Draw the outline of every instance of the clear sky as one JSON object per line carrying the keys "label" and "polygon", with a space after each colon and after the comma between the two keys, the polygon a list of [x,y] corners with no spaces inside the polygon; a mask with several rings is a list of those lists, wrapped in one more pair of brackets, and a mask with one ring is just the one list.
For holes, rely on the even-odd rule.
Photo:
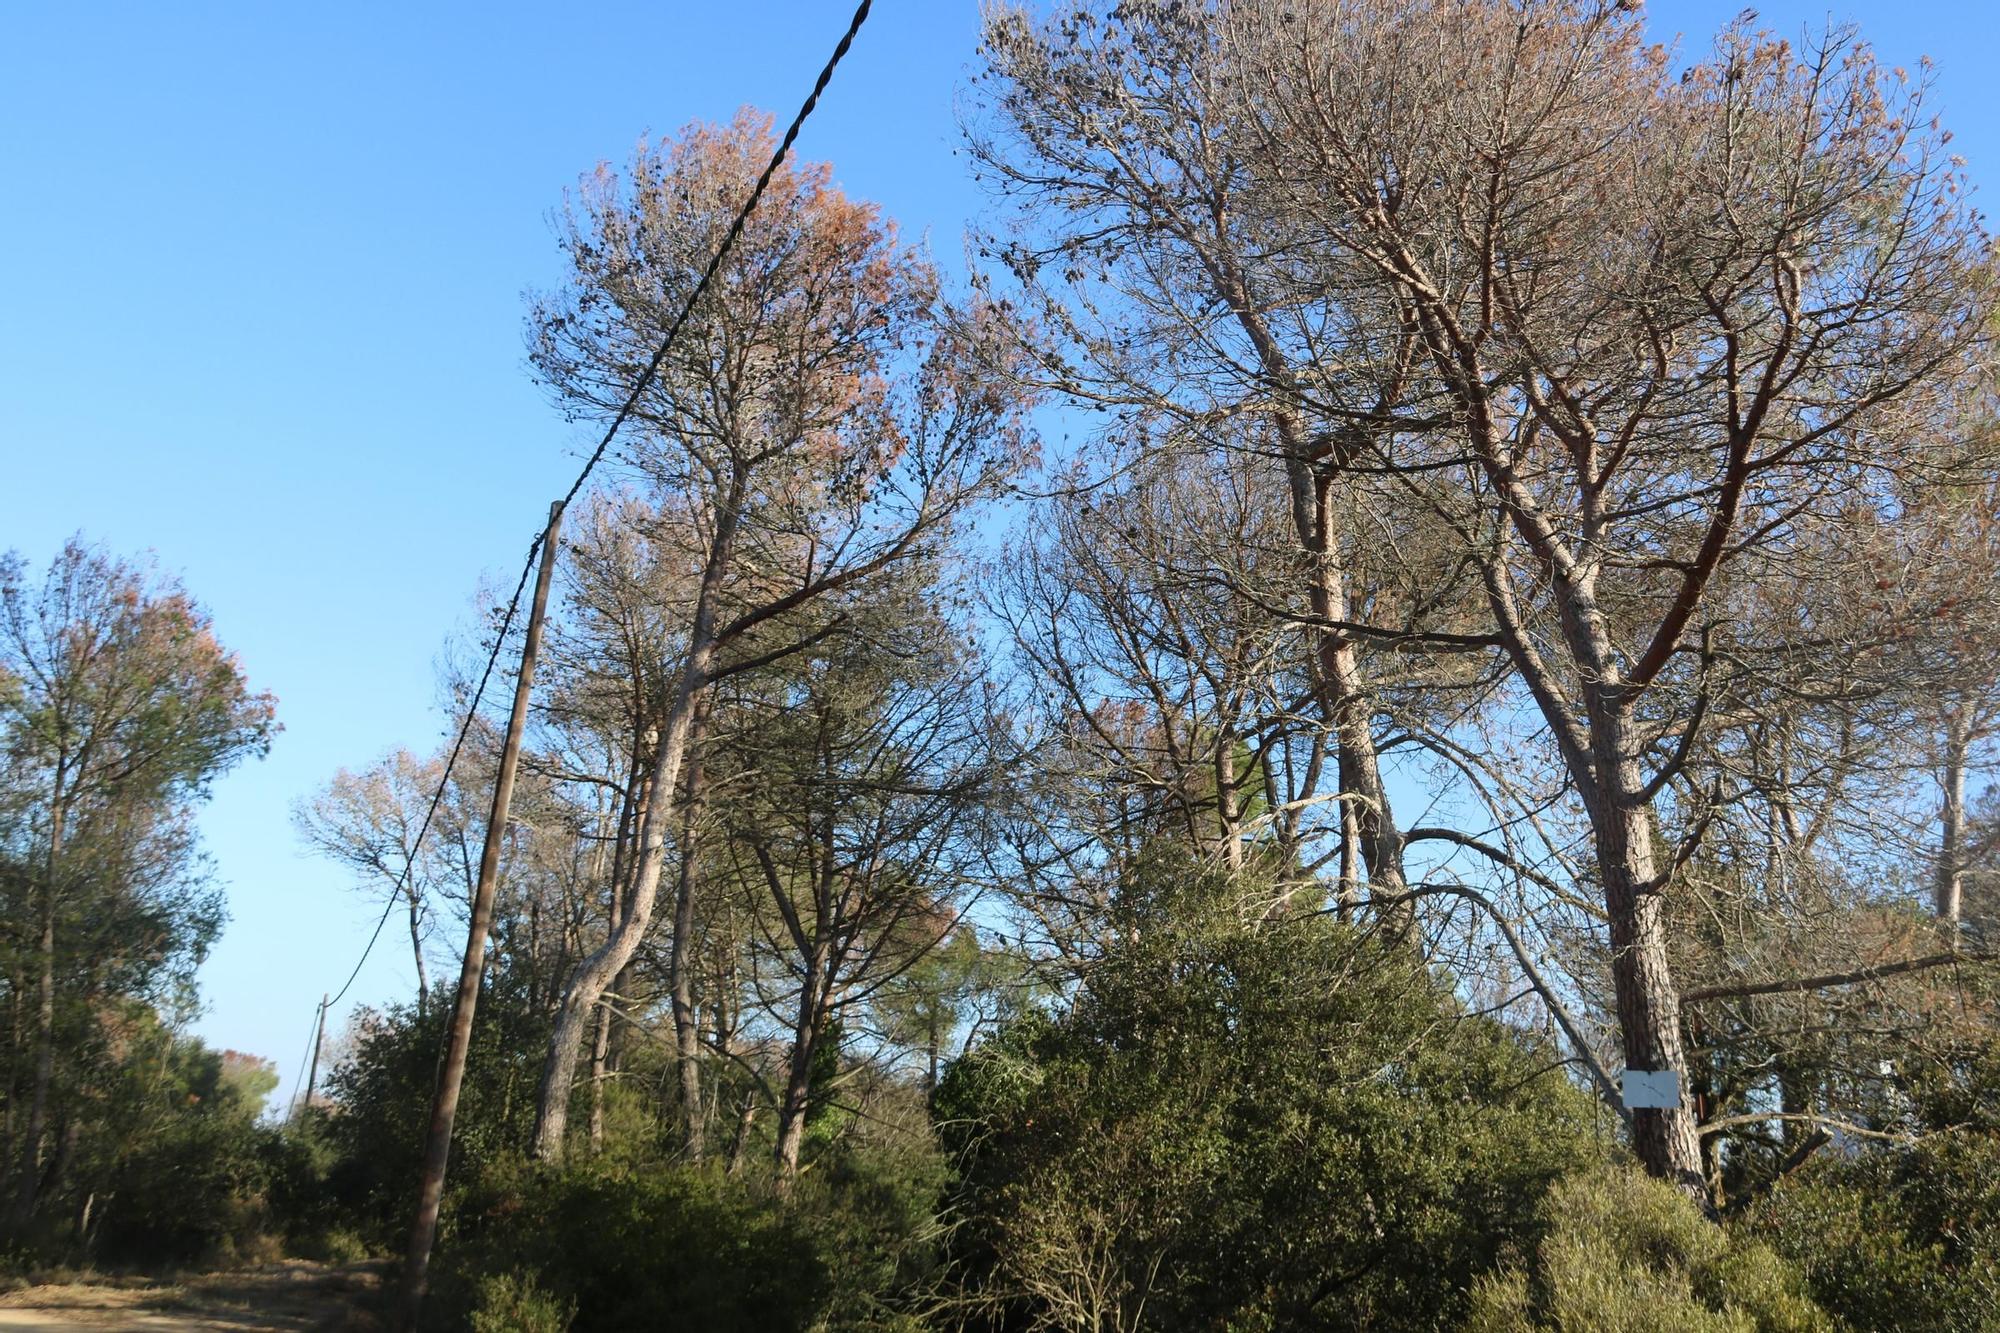
{"label": "clear sky", "polygon": [[[532,387],[522,366],[521,291],[555,280],[557,255],[546,215],[582,171],[625,155],[637,137],[758,105],[788,119],[847,20],[849,0],[655,0],[655,4],[40,4],[0,0],[0,543],[42,563],[77,530],[126,554],[151,550],[206,605],[258,688],[275,691],[284,728],[269,758],[225,778],[201,818],[233,918],[202,974],[205,1039],[280,1060],[288,1093],[316,1001],[351,969],[376,915],[334,869],[299,852],[287,812],[340,766],[360,767],[398,744],[424,751],[441,737],[433,667],[483,579],[507,578],[576,466],[578,436]],[[985,206],[956,158],[955,104],[975,54],[977,0],[882,0],[800,142],[804,155],[832,161],[849,193],[877,201],[957,269],[965,220]],[[1853,18],[1890,63],[1939,62],[1939,104],[1977,183],[2000,181],[2000,16],[1973,0],[1784,0],[1761,7],[1766,23],[1786,33]],[[1654,35],[1699,49],[1740,4],[1659,0],[1648,6]],[[392,927],[332,1025],[355,1005],[408,996],[415,977]]]}

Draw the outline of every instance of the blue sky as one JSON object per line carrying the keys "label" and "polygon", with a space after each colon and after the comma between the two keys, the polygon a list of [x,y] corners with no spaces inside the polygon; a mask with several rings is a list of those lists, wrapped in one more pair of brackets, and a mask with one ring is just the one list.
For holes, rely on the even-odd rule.
{"label": "blue sky", "polygon": [[[575,468],[579,437],[532,387],[522,367],[521,292],[557,277],[548,213],[568,184],[599,160],[623,158],[636,138],[757,104],[788,118],[847,20],[848,1],[536,5],[488,4],[7,5],[0,73],[0,544],[42,562],[76,530],[127,554],[150,550],[204,602],[257,685],[277,693],[284,730],[268,759],[225,778],[201,821],[229,897],[232,923],[203,972],[204,1038],[280,1060],[288,1092],[317,998],[347,976],[376,915],[334,869],[299,852],[287,812],[341,765],[360,766],[401,743],[422,751],[440,738],[434,666],[448,634],[465,624],[481,579],[507,577]],[[977,44],[975,0],[876,0],[875,13],[800,143],[805,156],[830,160],[850,193],[877,201],[956,269],[965,221],[984,206],[955,156],[954,106]],[[1939,62],[1939,104],[1977,183],[2000,178],[2000,19],[1981,3],[1819,0],[1762,6],[1766,23],[1787,33],[1851,17],[1891,63]],[[1740,5],[1666,0],[1648,5],[1654,35],[1698,48]],[[407,996],[415,982],[406,951],[387,939],[332,1022],[354,1006]]]}

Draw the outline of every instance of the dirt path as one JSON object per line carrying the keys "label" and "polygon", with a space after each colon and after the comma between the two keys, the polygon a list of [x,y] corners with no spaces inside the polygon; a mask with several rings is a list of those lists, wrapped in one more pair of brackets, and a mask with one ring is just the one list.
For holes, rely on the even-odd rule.
{"label": "dirt path", "polygon": [[296,1260],[259,1268],[187,1278],[175,1283],[115,1278],[33,1287],[0,1296],[0,1329],[91,1330],[120,1329],[252,1333],[364,1333],[380,1327],[366,1311],[380,1282],[379,1265],[324,1266]]}

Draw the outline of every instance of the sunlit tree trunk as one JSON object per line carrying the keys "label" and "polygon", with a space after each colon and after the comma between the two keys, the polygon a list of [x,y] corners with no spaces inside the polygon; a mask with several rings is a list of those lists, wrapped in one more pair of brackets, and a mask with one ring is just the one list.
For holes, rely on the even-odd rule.
{"label": "sunlit tree trunk", "polygon": [[813,1068],[824,1026],[823,980],[828,966],[823,947],[811,954],[801,986],[785,1085],[778,1109],[778,1127],[774,1156],[781,1188],[796,1175],[811,1100]]}
{"label": "sunlit tree trunk", "polygon": [[1966,809],[1966,784],[1970,731],[1964,710],[1954,710],[1947,719],[1944,754],[1939,777],[1944,796],[1940,816],[1940,838],[1935,871],[1935,911],[1946,930],[1956,935],[1962,917],[1965,862]]}
{"label": "sunlit tree trunk", "polygon": [[687,656],[650,777],[652,795],[641,823],[633,887],[627,912],[605,943],[578,963],[559,1004],[540,1090],[532,1154],[541,1161],[562,1161],[568,1124],[569,1104],[587,1022],[615,977],[635,956],[648,928],[664,868],[666,834],[677,803],[669,798],[676,789],[696,714],[714,662],[717,602],[730,568],[747,480],[739,468],[732,477],[729,495],[719,510],[689,635]]}
{"label": "sunlit tree trunk", "polygon": [[699,826],[703,779],[702,745],[706,735],[709,710],[706,701],[698,707],[691,731],[690,753],[680,830],[680,853],[670,958],[671,1005],[675,1036],[675,1054],[684,1151],[691,1161],[700,1161],[706,1153],[706,1127],[702,1104],[700,1070],[700,1036],[694,1002],[693,973],[696,898],[699,882]]}

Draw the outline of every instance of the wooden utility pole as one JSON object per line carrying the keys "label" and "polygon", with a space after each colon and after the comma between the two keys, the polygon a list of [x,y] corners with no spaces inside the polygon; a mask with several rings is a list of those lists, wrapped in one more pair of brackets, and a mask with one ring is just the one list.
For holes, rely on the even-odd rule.
{"label": "wooden utility pole", "polygon": [[544,536],[513,705],[502,750],[473,903],[460,980],[422,1162],[419,1197],[406,1259],[401,1328],[415,1331],[427,1285],[427,1269],[436,1233],[452,1134],[483,971],[486,942],[492,916],[499,863],[557,548],[563,503],[554,503]]}
{"label": "wooden utility pole", "polygon": [[326,1015],[330,997],[324,992],[316,1024],[316,1030],[304,1095],[294,1113],[294,1119],[304,1114],[312,1099],[315,1087],[317,1068],[320,1061]]}

